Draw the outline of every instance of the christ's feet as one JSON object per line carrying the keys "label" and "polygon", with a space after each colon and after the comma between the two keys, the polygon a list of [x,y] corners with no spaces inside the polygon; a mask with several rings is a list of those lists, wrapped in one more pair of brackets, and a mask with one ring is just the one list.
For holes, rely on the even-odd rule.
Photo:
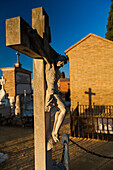
{"label": "christ's feet", "polygon": [[52,133],[52,137],[55,143],[59,142],[58,135],[59,134],[55,134],[53,131]]}

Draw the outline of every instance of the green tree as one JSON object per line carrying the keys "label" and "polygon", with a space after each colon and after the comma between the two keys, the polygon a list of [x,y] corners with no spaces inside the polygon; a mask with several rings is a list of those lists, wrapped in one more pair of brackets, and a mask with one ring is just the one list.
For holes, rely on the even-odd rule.
{"label": "green tree", "polygon": [[113,0],[111,0],[112,4],[111,3],[111,8],[109,13],[108,22],[107,29],[107,33],[105,34],[107,39],[112,40],[113,42]]}
{"label": "green tree", "polygon": [[65,78],[65,73],[63,72],[60,73],[60,78]]}

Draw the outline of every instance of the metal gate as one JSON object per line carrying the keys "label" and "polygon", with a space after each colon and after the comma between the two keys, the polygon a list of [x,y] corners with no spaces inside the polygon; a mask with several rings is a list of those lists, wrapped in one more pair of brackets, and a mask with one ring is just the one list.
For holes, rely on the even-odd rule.
{"label": "metal gate", "polygon": [[77,107],[74,111],[70,112],[70,120],[71,136],[81,137],[85,138],[89,138],[107,140],[113,140],[113,106],[108,106],[102,105],[104,106],[96,105],[79,105],[79,102],[77,106]]}

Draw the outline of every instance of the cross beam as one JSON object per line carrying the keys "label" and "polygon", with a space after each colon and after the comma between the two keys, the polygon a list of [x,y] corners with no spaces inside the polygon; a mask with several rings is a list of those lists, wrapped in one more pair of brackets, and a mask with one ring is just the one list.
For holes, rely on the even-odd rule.
{"label": "cross beam", "polygon": [[32,10],[32,27],[19,16],[20,17],[17,17],[9,19],[6,20],[6,46],[10,47],[32,58],[39,59],[44,57],[50,62],[51,62],[57,58],[59,54],[48,44],[51,42],[50,34],[50,30],[48,20],[48,16],[42,7],[40,7]]}

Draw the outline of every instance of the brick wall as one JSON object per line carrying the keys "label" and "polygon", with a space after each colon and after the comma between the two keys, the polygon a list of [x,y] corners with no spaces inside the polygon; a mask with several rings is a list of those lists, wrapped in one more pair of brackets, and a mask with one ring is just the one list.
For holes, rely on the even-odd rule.
{"label": "brick wall", "polygon": [[3,71],[3,76],[6,81],[5,87],[6,93],[10,94],[9,95],[9,97],[14,96],[15,96],[15,70],[6,70],[8,71]]}
{"label": "brick wall", "polygon": [[68,91],[69,88],[70,90],[70,79],[66,78],[61,78],[59,84],[60,82],[60,89],[59,89],[61,93],[67,93]]}
{"label": "brick wall", "polygon": [[3,72],[3,76],[6,81],[5,84],[4,88],[5,88],[6,93],[8,93],[9,97],[14,97],[18,94],[23,94],[25,89],[26,89],[27,94],[28,93],[31,93],[31,74],[32,72],[19,67],[7,67],[5,68],[1,68],[1,69]]}
{"label": "brick wall", "polygon": [[80,101],[80,104],[89,104],[88,101],[88,95],[84,93],[86,92],[84,91],[88,91],[89,88],[91,88],[92,92],[96,93],[96,95],[92,97],[92,102],[93,102],[98,105],[113,105],[113,42],[91,34],[76,44],[70,49],[65,51],[65,52],[69,59],[70,67],[70,76],[71,104],[71,108],[75,109],[76,107],[76,103]]}

